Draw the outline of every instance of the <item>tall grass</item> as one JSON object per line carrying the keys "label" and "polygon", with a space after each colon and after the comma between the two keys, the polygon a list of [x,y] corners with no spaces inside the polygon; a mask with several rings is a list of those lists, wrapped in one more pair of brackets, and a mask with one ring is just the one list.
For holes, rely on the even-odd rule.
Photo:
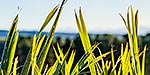
{"label": "tall grass", "polygon": [[[34,35],[32,42],[32,46],[30,50],[29,51],[28,55],[24,64],[22,67],[22,72],[18,74],[21,75],[30,75],[28,74],[35,75],[60,75],[58,74],[67,75],[90,74],[93,75],[129,75],[127,74],[134,75],[144,75],[145,73],[145,61],[146,45],[141,53],[139,52],[138,43],[138,11],[134,12],[132,7],[129,7],[127,14],[127,18],[125,21],[125,19],[120,13],[120,15],[124,22],[127,30],[128,31],[129,43],[127,43],[125,47],[123,46],[125,45],[121,44],[121,54],[115,62],[114,55],[115,50],[112,47],[109,52],[102,54],[100,49],[98,48],[99,44],[100,43],[95,43],[93,46],[90,42],[90,41],[88,33],[81,9],[80,7],[79,12],[79,17],[77,12],[75,10],[75,16],[76,22],[81,40],[84,50],[85,53],[80,59],[77,63],[74,63],[75,56],[76,54],[76,50],[71,50],[71,47],[73,43],[73,41],[72,41],[68,50],[65,55],[63,52],[58,43],[57,44],[57,48],[53,47],[54,52],[57,60],[55,62],[50,68],[49,67],[44,65],[46,57],[51,46],[55,31],[59,21],[64,5],[67,1],[68,0],[63,0],[61,4],[56,6],[51,10],[43,24],[38,33],[38,35]],[[19,67],[17,65],[18,61],[18,57],[14,57],[18,40],[19,36],[19,32],[16,30],[18,22],[18,18],[19,14],[17,14],[11,26],[6,39],[1,59],[0,70],[0,74],[3,75],[11,75],[9,74],[18,75],[17,71]],[[41,34],[45,28],[54,16],[55,15],[56,15],[55,19],[49,33],[47,37],[44,35],[42,36]],[[96,48],[98,50],[100,55],[96,57],[93,52]],[[111,56],[111,60],[104,60],[104,57],[106,57],[109,55]],[[87,68],[89,68],[89,72],[85,72]],[[142,57],[142,61],[140,61],[141,56]],[[97,63],[101,61],[101,64]],[[44,42],[45,38],[47,40]],[[75,66],[72,65],[75,64]],[[118,67],[119,69],[116,68]]]}
{"label": "tall grass", "polygon": [[[130,56],[132,61],[129,63],[131,63],[130,65],[128,64],[130,68],[129,67],[130,71],[131,69],[130,74],[140,75],[144,75],[145,63],[145,56],[146,46],[144,47],[143,54],[142,63],[140,60],[140,56],[138,44],[138,9],[135,14],[134,11],[132,7],[133,6],[130,6],[127,13],[127,19],[126,21],[120,13],[120,15],[123,20],[125,25],[128,32],[129,43],[130,47],[129,51],[126,51],[131,53],[128,53],[132,56]],[[142,69],[141,67],[142,65]]]}
{"label": "tall grass", "polygon": [[[106,61],[102,60],[102,71],[101,69],[100,71],[101,67],[97,67],[97,66],[101,66],[97,63],[93,64],[89,66],[90,72],[93,75],[100,74],[109,75],[107,74],[116,75],[121,75],[119,74],[125,75],[129,74],[134,75],[144,75],[145,67],[145,59],[146,45],[141,53],[139,52],[138,41],[138,12],[137,10],[134,16],[134,11],[132,7],[129,7],[127,14],[127,19],[126,21],[120,13],[120,15],[124,22],[127,30],[128,32],[129,43],[129,47],[128,48],[128,42],[124,48],[122,44],[121,46],[121,54],[116,62],[114,60],[114,51],[112,47],[110,51],[111,53],[111,59],[110,63],[112,63],[112,69],[110,69],[110,65],[108,65],[108,61],[106,60],[107,63],[103,63]],[[79,18],[76,13],[75,11],[75,15],[76,21],[77,24],[80,36],[83,46],[85,53],[89,52],[91,55],[88,60],[89,62],[95,59],[93,54],[91,53],[91,49],[90,50],[91,45],[87,31],[85,25],[83,18],[82,12],[80,7],[79,14]],[[140,61],[141,54],[142,55],[142,61]],[[119,67],[119,70],[115,69],[118,67]],[[118,63],[121,62],[121,64]],[[110,72],[110,73],[107,72],[111,71]]]}

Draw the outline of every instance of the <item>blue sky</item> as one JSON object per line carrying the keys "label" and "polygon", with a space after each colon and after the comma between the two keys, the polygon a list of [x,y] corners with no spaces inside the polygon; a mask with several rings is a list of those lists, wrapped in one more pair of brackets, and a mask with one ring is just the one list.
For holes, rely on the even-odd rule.
{"label": "blue sky", "polygon": [[[119,34],[126,33],[125,27],[122,20],[119,15],[119,13],[122,13],[125,17],[128,6],[132,5],[134,8],[139,10],[139,34],[144,34],[148,32],[150,32],[150,20],[149,22],[150,16],[150,7],[150,0],[68,0],[67,4],[65,6],[59,22],[59,24],[57,28],[57,32],[77,32],[77,27],[75,21],[74,13],[74,9],[78,10],[80,6],[82,9],[83,13],[87,28],[88,32],[91,33],[106,33]],[[21,8],[22,8],[19,18],[18,30],[39,30],[50,10],[55,6],[61,2],[61,0],[0,0],[0,30],[8,30],[17,12],[18,6]],[[45,31],[49,31],[50,28],[52,24],[52,22],[51,21],[49,25],[45,30]]]}

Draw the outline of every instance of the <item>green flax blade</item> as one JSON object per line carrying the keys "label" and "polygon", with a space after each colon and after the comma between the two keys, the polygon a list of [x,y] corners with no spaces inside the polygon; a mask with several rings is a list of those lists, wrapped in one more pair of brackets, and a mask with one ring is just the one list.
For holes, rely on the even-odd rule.
{"label": "green flax blade", "polygon": [[83,38],[87,40],[86,41],[84,44],[86,45],[86,50],[90,50],[88,49],[91,48],[91,44],[90,41],[87,30],[85,24],[82,13],[81,9],[80,7],[79,14],[80,19],[82,30],[83,30],[83,34],[81,34],[85,37]]}
{"label": "green flax blade", "polygon": [[69,59],[67,66],[67,69],[65,70],[68,70],[68,73],[64,73],[67,74],[69,75],[71,71],[71,68],[73,64],[75,55],[75,53],[77,52],[73,51],[72,52]]}
{"label": "green flax blade", "polygon": [[56,12],[58,9],[58,5],[54,8],[53,9],[50,13],[49,13],[47,17],[40,30],[38,34],[38,40],[39,40],[42,32],[48,24],[53,17]]}
{"label": "green flax blade", "polygon": [[[78,27],[79,33],[82,43],[85,53],[93,51],[89,48],[91,48],[91,44],[90,41],[87,30],[86,29],[85,23],[83,17],[81,10],[81,9],[80,7],[79,14],[79,18],[76,13],[75,11],[75,16],[76,22]],[[96,75],[96,69],[94,64],[89,66],[91,74],[94,75]],[[93,59],[92,52],[89,58],[89,63],[91,59],[92,61]]]}
{"label": "green flax blade", "polygon": [[85,37],[84,39],[84,34],[82,30],[80,22],[76,12],[75,13],[75,17],[78,28],[79,33],[82,43],[85,53],[89,52],[87,51],[85,41],[86,43]]}
{"label": "green flax blade", "polygon": [[[37,41],[33,42],[34,47],[32,48],[32,52],[31,49],[29,50],[23,69],[22,69],[21,75],[28,75],[30,68],[32,62],[31,62],[31,57],[33,57],[34,56],[35,49],[37,44],[38,45],[38,42],[40,40],[40,37],[42,32],[46,26],[48,25],[49,22],[52,18],[56,12],[58,8],[58,6],[55,7],[49,14],[47,17],[39,32],[38,36]],[[35,43],[37,43],[35,44]],[[33,48],[34,48],[34,49]],[[34,51],[33,51],[34,50]]]}
{"label": "green flax blade", "polygon": [[34,58],[37,57],[41,48],[43,43],[46,36],[47,35],[43,35],[43,36],[39,42],[39,43],[34,54]]}
{"label": "green flax blade", "polygon": [[[134,12],[132,6],[131,9],[131,15],[132,23],[132,27],[133,31],[132,29],[133,36],[133,40],[134,44],[133,42],[134,48],[134,54],[138,54],[139,53],[138,50],[138,37],[137,28],[135,24],[135,17]],[[141,75],[141,70],[139,57],[137,56],[135,56],[135,57],[137,64],[136,63],[137,73],[139,75]],[[137,15],[138,17],[138,14]]]}
{"label": "green flax blade", "polygon": [[56,28],[58,24],[58,21],[60,17],[61,11],[62,13],[63,6],[66,2],[68,0],[63,0],[60,7],[57,15],[55,19],[49,34],[43,49],[40,54],[38,58],[37,64],[39,67],[41,72],[42,70],[42,69],[44,65],[45,60],[50,47],[53,39]]}
{"label": "green flax blade", "polygon": [[12,47],[11,47],[9,59],[8,64],[7,71],[6,75],[9,75],[11,71],[12,67],[12,65],[15,53],[16,49],[19,36],[19,33],[17,31],[16,34],[15,38],[12,43]]}
{"label": "green flax blade", "polygon": [[4,71],[5,74],[6,72],[6,68],[8,67],[8,63],[7,65],[9,59],[10,51],[10,47],[12,43],[13,39],[15,35],[16,29],[18,22],[18,13],[17,15],[13,21],[13,22],[10,28],[6,38],[3,51],[1,59],[1,63],[3,64],[0,65],[0,69],[1,67]]}
{"label": "green flax blade", "polygon": [[86,54],[84,54],[77,63],[71,73],[71,75],[79,74],[79,71],[82,69],[85,64],[85,60],[87,60],[87,58],[88,58],[90,54],[88,53]]}
{"label": "green flax blade", "polygon": [[15,60],[13,68],[13,75],[17,75],[17,67],[18,61],[18,57],[16,57]]}
{"label": "green flax blade", "polygon": [[34,61],[34,54],[35,56],[34,52],[35,54],[36,44],[36,39],[37,41],[36,35],[34,35],[32,43],[32,47],[29,51],[25,62],[24,64],[20,75],[28,75],[33,59]]}
{"label": "green flax blade", "polygon": [[142,74],[140,75],[145,75],[145,57],[146,49],[146,45],[144,48],[142,61]]}
{"label": "green flax blade", "polygon": [[53,24],[50,32],[47,39],[43,49],[40,54],[38,58],[38,59],[37,63],[38,61],[37,65],[39,66],[40,70],[41,72],[44,65],[45,60],[50,47],[53,39],[56,28],[56,27],[58,23],[58,21],[60,17],[61,11],[62,13],[62,8],[60,8],[60,9]]}
{"label": "green flax blade", "polygon": [[85,66],[84,65],[84,69],[83,67],[82,70],[80,72],[82,71],[91,65],[95,64],[96,63],[102,59],[102,58],[107,56],[107,55],[111,53],[109,52],[105,53],[104,54],[99,56],[96,58],[92,60]]}
{"label": "green flax blade", "polygon": [[[112,47],[111,49],[111,55],[112,65],[113,69],[115,66],[114,53],[114,51]],[[116,75],[116,70],[114,70],[113,73],[115,75]]]}

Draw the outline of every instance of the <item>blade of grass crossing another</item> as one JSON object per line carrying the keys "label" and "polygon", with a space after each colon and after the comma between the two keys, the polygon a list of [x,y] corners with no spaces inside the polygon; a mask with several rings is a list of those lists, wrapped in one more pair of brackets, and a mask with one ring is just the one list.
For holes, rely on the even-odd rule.
{"label": "blade of grass crossing another", "polygon": [[[61,49],[60,48],[59,44],[57,42],[57,46],[58,52],[56,50],[54,46],[53,45],[54,52],[56,56],[57,60],[58,60],[62,67],[61,68],[61,74],[64,75],[70,75],[71,66],[69,65],[72,65],[74,58],[75,54],[73,49],[73,53],[69,56],[71,56],[68,62],[68,65],[66,60],[70,51],[70,50],[69,48],[65,55],[63,53]],[[70,48],[72,44],[71,42],[70,46]]]}
{"label": "blade of grass crossing another", "polygon": [[[84,70],[91,65],[95,64],[96,63],[102,59],[102,58],[108,56],[106,55],[110,54],[110,52],[108,52],[104,53],[104,54],[99,56],[92,60],[85,66],[84,66],[80,72],[80,73]],[[89,60],[90,55],[88,58]]]}
{"label": "blade of grass crossing another", "polygon": [[47,75],[46,74],[48,71],[48,66],[47,64],[44,70],[43,75]]}
{"label": "blade of grass crossing another", "polygon": [[86,54],[84,54],[77,63],[71,73],[71,75],[75,75],[80,73],[79,72],[83,67],[85,64],[84,65],[85,61],[86,59],[87,61],[87,57],[88,58],[90,54],[88,53]]}
{"label": "blade of grass crossing another", "polygon": [[38,40],[36,41],[39,41],[40,37],[42,32],[46,27],[55,14],[58,9],[58,5],[59,6],[58,4],[55,8],[54,7],[52,11],[51,9],[51,11],[48,15],[41,28],[38,34]]}
{"label": "blade of grass crossing another", "polygon": [[38,67],[36,63],[36,56],[32,61],[32,68],[31,75],[41,75],[41,74]]}
{"label": "blade of grass crossing another", "polygon": [[[101,61],[102,65],[102,69],[100,69],[101,73],[104,73],[102,74],[107,75],[108,74],[108,70],[107,70],[105,65],[107,64],[105,62],[104,64],[104,59],[102,57]],[[102,53],[99,47],[96,48],[99,50],[99,53],[101,57]],[[107,61],[106,60],[106,62],[107,62]]]}
{"label": "blade of grass crossing another", "polygon": [[39,70],[39,68],[36,63],[36,61],[34,62],[35,66],[34,71],[34,75],[42,75]]}
{"label": "blade of grass crossing another", "polygon": [[[37,56],[40,50],[45,37],[45,35],[42,35],[44,36],[40,39],[42,40],[39,40],[39,43],[36,41],[37,39],[35,34],[33,38],[32,47],[30,51],[29,49],[29,53],[25,62],[25,64],[22,70],[21,75],[25,75],[28,74],[31,66],[35,61],[35,58],[37,58]],[[32,67],[33,71],[35,71],[34,70]],[[35,68],[35,65],[34,66]],[[35,72],[33,72],[33,73],[34,73]],[[39,71],[39,73],[40,73],[40,72]]]}
{"label": "blade of grass crossing another", "polygon": [[56,28],[57,24],[58,26],[58,21],[60,17],[60,15],[62,11],[62,6],[59,10],[54,22],[51,29],[45,44],[43,49],[40,54],[38,58],[37,64],[39,67],[41,72],[42,70],[42,69],[44,65],[45,60],[50,47],[53,39]]}
{"label": "blade of grass crossing another", "polygon": [[[137,26],[136,25],[137,24],[139,24],[137,23],[136,24],[135,23],[135,18],[137,18],[138,18],[138,11],[136,11],[136,15],[134,15],[134,12],[132,6],[131,8],[131,12],[132,22],[132,26],[133,40],[134,50],[134,54],[138,54],[139,53],[138,50],[138,37]],[[139,57],[137,56],[135,57],[137,64],[136,66],[137,70],[137,74],[140,75],[141,75],[141,70]],[[137,21],[138,22],[138,20],[136,19],[136,23]]]}
{"label": "blade of grass crossing another", "polygon": [[[93,51],[89,48],[91,48],[91,44],[90,41],[87,30],[86,29],[86,28],[82,14],[81,9],[80,7],[79,14],[79,19],[76,13],[75,11],[75,16],[76,22],[78,27],[79,33],[82,43],[85,53]],[[94,64],[89,66],[91,74],[94,75],[96,75],[96,69]],[[92,55],[92,53],[91,53],[88,61],[90,62],[90,61],[94,59]]]}
{"label": "blade of grass crossing another", "polygon": [[116,63],[113,67],[111,71],[110,75],[118,75],[116,73],[116,69],[121,59],[119,58],[121,57],[119,57],[116,62]]}
{"label": "blade of grass crossing another", "polygon": [[58,6],[54,7],[56,8],[53,8],[52,12],[51,10],[50,12],[46,19],[39,32],[38,35],[37,40],[36,38],[34,35],[34,39],[36,39],[36,40],[33,41],[32,48],[32,52],[31,49],[29,50],[25,63],[21,73],[21,75],[25,75],[29,73],[30,68],[31,64],[31,57],[34,57],[35,53],[34,55],[35,51],[35,49],[38,44],[38,43],[40,39],[41,34],[44,29],[48,24],[58,9]]}
{"label": "blade of grass crossing another", "polygon": [[[137,26],[138,22],[137,24],[138,20],[138,11],[135,16],[134,14],[133,9],[132,7],[131,7],[129,7],[127,14],[127,23],[125,20],[122,16],[121,14],[121,17],[123,20],[126,26],[128,33],[129,41],[131,52],[132,59],[132,63],[134,71],[134,74],[137,75],[141,75],[141,71],[139,57],[135,56],[135,54],[138,54],[138,39],[137,32],[138,34],[137,29],[138,24]],[[131,23],[130,20],[130,16],[131,18]],[[135,17],[136,19],[136,24],[135,21]],[[130,14],[129,12],[130,9]]]}
{"label": "blade of grass crossing another", "polygon": [[46,74],[47,75],[59,75],[60,70],[61,66],[61,65],[58,60],[56,60],[53,66],[50,68],[49,69]]}
{"label": "blade of grass crossing another", "polygon": [[[18,22],[18,13],[17,15],[13,21],[13,22],[10,28],[7,36],[5,42],[2,55],[1,59],[1,63],[0,68],[3,68],[3,70],[6,70],[7,66],[8,68],[7,62],[8,64],[9,57],[10,49],[9,49],[11,44],[12,44],[13,39],[15,35],[16,29]],[[4,72],[5,74],[5,71]]]}
{"label": "blade of grass crossing another", "polygon": [[64,55],[63,52],[58,43],[57,44],[57,48],[59,53],[62,60],[64,59]]}
{"label": "blade of grass crossing another", "polygon": [[[135,50],[134,48],[134,53],[137,54],[139,53],[138,44],[138,31],[137,33],[138,27],[137,28],[138,24],[137,26],[135,25],[139,23],[135,23],[135,19],[133,19],[134,21],[134,31],[132,32],[134,32],[133,36],[134,34],[134,44]],[[136,57],[135,58],[137,62],[137,71],[138,75],[141,75],[141,69],[139,57],[138,56]],[[131,15],[135,17],[133,18],[136,18],[136,22],[138,22],[138,11],[136,11],[136,15],[134,16],[135,15]]]}
{"label": "blade of grass crossing another", "polygon": [[[128,23],[128,38],[129,38],[129,45],[130,45],[131,55],[132,56],[132,59],[131,60],[132,60],[132,63],[131,63],[134,66],[130,67],[130,72],[132,72],[133,73],[131,70],[132,69],[134,70],[134,74],[136,74],[137,75],[137,69],[136,69],[136,60],[135,60],[134,48],[133,48],[134,47],[134,42],[133,41],[134,38],[133,38],[133,30],[131,29],[132,28],[132,24],[130,24],[130,14],[129,14],[130,7],[128,8],[128,12],[127,12],[127,23]],[[132,68],[133,67],[133,68]]]}
{"label": "blade of grass crossing another", "polygon": [[72,52],[69,59],[66,70],[66,72],[69,72],[64,74],[69,75],[70,75],[71,69],[74,61],[75,53],[77,52],[73,51]]}
{"label": "blade of grass crossing another", "polygon": [[46,36],[47,35],[43,35],[43,36],[39,42],[37,47],[36,45],[36,51],[34,53],[34,58],[37,57],[41,48],[43,43]]}
{"label": "blade of grass crossing another", "polygon": [[[41,34],[44,29],[47,25],[49,22],[51,20],[55,13],[56,13],[57,10],[58,10],[58,6],[55,7],[49,14],[47,17],[38,34],[38,37],[37,36],[36,47],[37,46],[40,39]],[[22,70],[21,75],[25,75],[28,74],[30,68],[29,68],[31,66],[31,56],[32,56],[32,53],[30,49],[27,57],[27,56],[26,61]],[[40,67],[40,71],[41,71],[41,67]],[[38,66],[40,65],[37,63]],[[47,55],[47,53],[45,55]],[[25,67],[27,67],[25,68]],[[39,58],[39,57],[38,57]],[[38,61],[37,61],[38,62]]]}
{"label": "blade of grass crossing another", "polygon": [[[79,17],[81,25],[81,27],[83,32],[84,33],[80,35],[83,35],[84,38],[81,38],[81,40],[84,39],[86,39],[84,41],[86,42],[82,44],[86,44],[85,45],[86,48],[84,49],[88,51],[86,52],[91,52],[91,48],[90,50],[91,46],[90,39],[89,40],[88,32],[87,32],[85,24],[82,13],[81,9],[80,7],[79,14],[80,19]],[[90,71],[92,75],[96,75],[96,69],[94,63],[93,65],[89,65]],[[93,54],[90,54],[88,62],[89,60],[89,62],[94,59],[92,55]]]}
{"label": "blade of grass crossing another", "polygon": [[18,57],[16,57],[15,60],[13,68],[13,75],[17,75],[17,67],[18,61]]}
{"label": "blade of grass crossing another", "polygon": [[49,13],[42,26],[39,32],[39,33],[43,31],[50,21],[58,9],[59,5],[57,5],[57,6],[53,8],[53,10]]}
{"label": "blade of grass crossing another", "polygon": [[26,59],[24,64],[20,75],[28,75],[32,62],[34,59],[34,55],[36,48],[36,41],[37,43],[36,38],[37,40],[36,35],[34,35],[32,43],[32,47],[29,51]]}
{"label": "blade of grass crossing another", "polygon": [[53,75],[53,74],[56,70],[57,66],[59,62],[57,59],[54,64],[52,64],[54,65],[50,67],[46,73],[46,75]]}
{"label": "blade of grass crossing another", "polygon": [[111,61],[109,61],[107,60],[105,64],[107,72],[108,71],[109,71],[111,65]]}
{"label": "blade of grass crossing another", "polygon": [[60,57],[57,52],[54,46],[53,47],[56,58],[58,61],[59,62],[61,62]]}

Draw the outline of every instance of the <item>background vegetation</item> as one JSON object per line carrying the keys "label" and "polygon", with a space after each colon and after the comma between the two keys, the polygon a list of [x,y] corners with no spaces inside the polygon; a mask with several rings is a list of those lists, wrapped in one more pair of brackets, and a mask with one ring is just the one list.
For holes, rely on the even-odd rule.
{"label": "background vegetation", "polygon": [[[127,41],[128,43],[128,38],[127,34],[123,35],[119,35],[123,37],[121,39],[120,37],[118,38],[117,36],[109,34],[94,34],[96,35],[91,35],[90,38],[92,44],[94,44],[96,42],[100,42],[100,45],[98,46],[101,50],[103,54],[104,53],[110,51],[111,46],[112,48],[113,46],[116,51],[115,54],[115,59],[116,61],[120,54],[120,48],[121,44],[126,44]],[[70,45],[71,41],[72,40],[73,40],[73,44],[72,49],[75,49],[76,51],[75,61],[73,62],[77,62],[82,55],[84,54],[83,47],[81,43],[81,40],[78,34],[74,34],[77,35],[73,38],[72,39],[68,37],[65,38],[61,36],[58,36],[54,38],[53,43],[52,45],[56,45],[57,41],[59,43],[61,48],[62,48],[64,53],[66,53],[66,52]],[[14,56],[18,56],[18,66],[20,66],[24,64],[25,60],[29,50],[31,47],[32,40],[33,40],[31,36],[20,36],[18,42],[18,44],[16,50],[16,55]],[[140,50],[142,50],[145,44],[146,45],[147,45],[149,50],[150,46],[149,48],[150,44],[150,35],[149,33],[144,36],[139,36],[139,46]],[[56,59],[54,52],[51,45],[51,47],[49,51],[46,59],[45,64],[49,64],[47,65],[52,66],[54,63]],[[150,74],[149,69],[150,71],[150,67],[149,65],[150,63],[149,58],[150,60],[150,56],[149,52],[147,52],[146,57],[146,66],[147,64],[145,71],[146,69],[146,75]],[[1,39],[0,46],[0,50],[2,50],[4,45],[4,40],[2,41]],[[98,52],[94,52],[97,57],[99,54]],[[18,72],[22,71],[21,70],[21,69],[22,68],[18,69]],[[110,59],[109,55],[107,58]],[[1,52],[0,52],[1,55],[3,53]],[[62,33],[61,35],[63,35]],[[69,34],[68,35],[69,37]]]}

